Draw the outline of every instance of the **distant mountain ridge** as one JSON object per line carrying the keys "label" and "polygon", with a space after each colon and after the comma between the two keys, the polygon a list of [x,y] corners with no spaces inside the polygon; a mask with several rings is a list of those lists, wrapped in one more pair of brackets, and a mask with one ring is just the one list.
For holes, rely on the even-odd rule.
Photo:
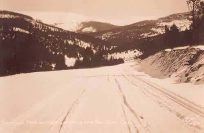
{"label": "distant mountain ridge", "polygon": [[110,42],[114,45],[118,46],[134,42],[134,40],[146,38],[151,37],[153,37],[164,33],[165,29],[165,25],[170,26],[174,24],[177,25],[180,30],[183,31],[189,28],[191,21],[189,20],[190,14],[188,13],[179,13],[177,14],[173,14],[166,17],[163,17],[156,20],[146,20],[142,21],[132,24],[124,26],[114,28],[114,29],[107,30],[98,32],[90,33],[89,34],[97,38]]}
{"label": "distant mountain ridge", "polygon": [[[102,40],[106,42],[114,48],[111,52],[112,53],[118,53],[122,52],[123,53],[128,54],[127,51],[132,51],[136,50],[140,53],[142,53],[140,57],[141,58],[145,58],[159,51],[170,47],[170,44],[168,42],[165,42],[165,26],[171,27],[174,23],[177,26],[180,31],[184,31],[188,32],[188,30],[191,24],[190,15],[190,13],[186,12],[184,13],[178,13],[174,14],[154,20],[146,20],[138,22],[128,25],[117,27],[113,29],[98,32],[82,33],[85,34],[90,35],[94,37]],[[182,42],[179,44],[171,44],[171,45],[178,46],[182,46],[186,43]],[[185,32],[183,32],[179,35],[184,37]],[[135,57],[139,57],[137,56],[135,55]]]}

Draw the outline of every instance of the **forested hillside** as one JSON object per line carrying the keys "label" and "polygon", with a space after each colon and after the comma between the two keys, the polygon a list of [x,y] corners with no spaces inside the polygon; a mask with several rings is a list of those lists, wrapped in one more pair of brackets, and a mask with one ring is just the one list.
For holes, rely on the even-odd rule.
{"label": "forested hillside", "polygon": [[[82,35],[71,32],[49,25],[43,23],[32,18],[28,16],[16,13],[5,11],[1,11],[0,14],[0,75],[14,74],[24,72],[37,71],[56,70],[67,69],[67,67],[79,67],[88,65],[89,66],[96,66],[101,64],[101,60],[105,60],[105,56],[106,52],[111,48],[107,47],[103,41],[92,37],[87,35]],[[69,64],[69,60],[74,60],[74,63]]]}

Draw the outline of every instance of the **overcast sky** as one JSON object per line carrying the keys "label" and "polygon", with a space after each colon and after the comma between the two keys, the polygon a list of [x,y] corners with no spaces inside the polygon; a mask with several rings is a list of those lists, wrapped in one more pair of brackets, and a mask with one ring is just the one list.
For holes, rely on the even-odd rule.
{"label": "overcast sky", "polygon": [[132,19],[140,17],[145,18],[151,17],[151,18],[159,16],[163,16],[174,13],[188,11],[186,3],[186,0],[0,0],[1,2],[0,6],[2,10],[3,9],[14,11],[47,11],[70,12],[90,17],[95,17],[99,18],[100,17],[106,19],[118,20],[121,19]]}

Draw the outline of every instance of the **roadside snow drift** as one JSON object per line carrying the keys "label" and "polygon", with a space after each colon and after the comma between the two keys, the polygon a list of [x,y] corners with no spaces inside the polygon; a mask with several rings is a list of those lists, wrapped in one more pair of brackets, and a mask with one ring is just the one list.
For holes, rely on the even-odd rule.
{"label": "roadside snow drift", "polygon": [[173,49],[174,50],[169,49],[158,53],[142,61],[141,65],[143,70],[149,74],[153,76],[160,77],[176,77],[178,82],[187,82],[200,83],[204,83],[204,52],[202,48],[202,46],[198,46],[194,47],[181,47]]}

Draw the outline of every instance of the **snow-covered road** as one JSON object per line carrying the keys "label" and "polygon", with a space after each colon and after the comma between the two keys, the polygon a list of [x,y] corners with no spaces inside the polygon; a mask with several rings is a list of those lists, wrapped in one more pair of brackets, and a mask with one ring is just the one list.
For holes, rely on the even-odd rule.
{"label": "snow-covered road", "polygon": [[[174,84],[168,80],[162,80],[154,79],[141,72],[136,71],[130,64],[124,64],[122,65],[90,69],[86,69],[62,71],[25,74],[5,77],[0,77],[0,133],[204,133],[204,85],[178,84]],[[191,92],[190,96],[187,92]]]}

